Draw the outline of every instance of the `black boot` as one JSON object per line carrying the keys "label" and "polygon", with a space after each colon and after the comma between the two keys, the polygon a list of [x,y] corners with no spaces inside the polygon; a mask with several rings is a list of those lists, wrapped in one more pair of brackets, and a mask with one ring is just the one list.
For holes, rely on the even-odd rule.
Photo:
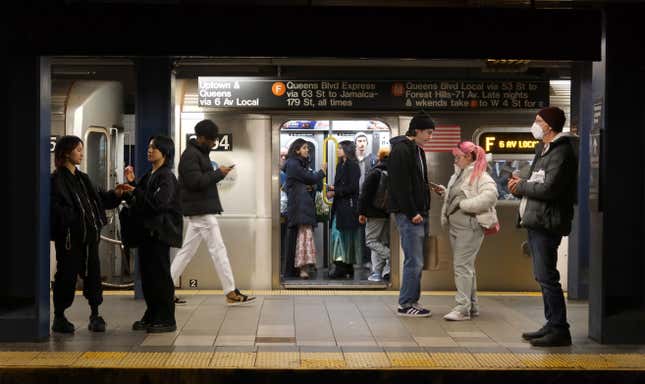
{"label": "black boot", "polygon": [[536,331],[522,333],[522,338],[525,340],[530,340],[542,337],[546,335],[548,333],[549,329],[547,325],[545,325]]}
{"label": "black boot", "polygon": [[150,324],[146,321],[142,319],[142,320],[135,321],[132,326],[132,330],[137,331],[146,331]]}
{"label": "black boot", "polygon": [[569,346],[572,344],[571,337],[569,330],[565,328],[551,328],[546,335],[539,338],[531,339],[530,342],[532,346],[539,347],[550,347]]}
{"label": "black boot", "polygon": [[88,329],[93,332],[105,332],[106,328],[106,324],[104,320],[101,316],[95,315],[94,315],[90,317],[90,320],[88,325]]}
{"label": "black boot", "polygon": [[74,325],[66,319],[65,315],[55,315],[52,326],[52,330],[53,332],[70,334],[74,333],[75,329]]}

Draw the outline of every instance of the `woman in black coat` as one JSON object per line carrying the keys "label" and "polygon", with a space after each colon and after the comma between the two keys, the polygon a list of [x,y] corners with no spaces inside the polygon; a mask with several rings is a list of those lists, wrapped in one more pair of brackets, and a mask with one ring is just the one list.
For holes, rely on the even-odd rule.
{"label": "woman in black coat", "polygon": [[57,142],[54,150],[56,170],[51,174],[51,238],[55,243],[57,262],[53,288],[54,317],[52,328],[53,332],[74,333],[75,326],[65,318],[64,311],[71,306],[74,298],[77,275],[83,279],[83,293],[92,308],[88,327],[90,331],[104,332],[106,327],[104,319],[99,315],[98,307],[102,302],[102,292],[100,266],[98,251],[101,229],[107,222],[104,209],[116,208],[120,203],[123,192],[132,189],[126,185],[118,185],[116,189],[106,192],[97,190],[87,175],[76,168],[83,160],[83,141],[75,136],[63,136]]}
{"label": "woman in black coat", "polygon": [[360,171],[355,155],[355,144],[351,141],[343,141],[339,143],[338,156],[338,162],[333,186],[329,186],[328,199],[333,197],[332,214],[332,245],[331,249],[332,259],[338,268],[331,272],[332,277],[338,277],[340,269],[340,274],[352,273],[352,265],[361,264],[361,249],[358,216],[358,206]]}
{"label": "woman in black coat", "polygon": [[183,219],[180,207],[178,182],[172,171],[174,152],[174,142],[166,136],[156,136],[149,141],[148,151],[148,159],[153,168],[135,183],[135,176],[131,167],[126,168],[126,179],[137,188],[126,199],[141,222],[139,245],[140,272],[144,297],[147,308],[142,318],[133,324],[133,330],[146,330],[150,333],[172,332],[176,330],[174,295],[174,285],[171,277],[169,247],[179,248],[182,244]]}
{"label": "woman in black coat", "polygon": [[[297,230],[297,236],[295,244],[295,253],[293,257],[294,267],[299,269],[300,278],[309,278],[307,268],[315,267],[316,261],[316,251],[313,236],[313,229],[316,224],[316,212],[314,200],[311,195],[312,188],[324,178],[326,173],[326,164],[322,164],[322,169],[317,172],[309,171],[309,147],[304,139],[296,139],[291,145],[288,151],[287,158],[284,168],[286,175],[285,187],[287,192],[287,223],[292,235]],[[291,258],[288,251],[285,263],[291,263]]]}

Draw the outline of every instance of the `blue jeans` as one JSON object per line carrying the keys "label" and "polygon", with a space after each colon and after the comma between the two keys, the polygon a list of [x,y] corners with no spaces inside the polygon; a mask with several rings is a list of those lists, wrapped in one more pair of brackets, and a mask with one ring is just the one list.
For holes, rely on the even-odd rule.
{"label": "blue jeans", "polygon": [[412,305],[418,303],[420,296],[420,285],[423,266],[424,254],[424,239],[427,235],[429,230],[428,217],[423,215],[423,222],[419,224],[413,224],[405,214],[395,213],[395,219],[400,235],[402,248],[404,255],[403,271],[399,299],[399,305],[404,308]]}
{"label": "blue jeans", "polygon": [[539,283],[541,287],[544,305],[544,312],[548,327],[557,328],[569,328],[566,318],[566,306],[562,289],[560,283],[560,276],[556,267],[557,261],[557,252],[562,237],[542,230],[528,229],[528,241],[533,261],[533,272],[535,280]]}

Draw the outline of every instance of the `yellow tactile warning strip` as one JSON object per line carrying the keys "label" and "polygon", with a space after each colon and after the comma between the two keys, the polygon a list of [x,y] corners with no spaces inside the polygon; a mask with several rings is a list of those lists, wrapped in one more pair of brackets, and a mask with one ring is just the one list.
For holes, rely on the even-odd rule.
{"label": "yellow tactile warning strip", "polygon": [[[283,289],[279,290],[252,290],[244,291],[244,293],[255,296],[398,296],[400,291],[394,290],[353,290],[309,289]],[[534,297],[541,296],[541,292],[497,292],[483,291],[476,293],[480,296],[527,296]],[[177,290],[178,295],[184,296],[197,295],[223,295],[223,290]],[[420,293],[424,296],[454,296],[456,291],[427,291]],[[104,291],[104,295],[111,296],[129,296],[133,295],[133,291]],[[82,291],[76,291],[76,295],[82,295]]]}
{"label": "yellow tactile warning strip", "polygon": [[391,363],[392,368],[425,368],[434,367],[435,365],[429,354],[424,352],[387,352],[387,355]]}
{"label": "yellow tactile warning strip", "polygon": [[6,351],[0,352],[0,366],[9,366],[18,365],[16,366],[24,365],[35,358],[40,352],[36,351],[18,351],[14,352],[10,351]]}
{"label": "yellow tactile warning strip", "polygon": [[300,357],[298,352],[257,352],[256,359],[255,367],[260,368],[300,368]]}
{"label": "yellow tactile warning strip", "polygon": [[252,352],[214,352],[211,362],[210,367],[217,368],[253,368],[255,365],[256,353]]}
{"label": "yellow tactile warning strip", "polygon": [[350,352],[344,354],[345,361],[348,368],[387,368],[391,367],[391,363],[387,356],[384,352]]}
{"label": "yellow tactile warning strip", "polygon": [[322,352],[318,353],[308,352],[300,352],[300,367],[303,368],[315,369],[336,368],[346,368],[346,363],[343,356],[342,352]]}
{"label": "yellow tactile warning strip", "polygon": [[170,357],[170,355],[174,353],[166,352],[135,352],[131,353],[128,353],[124,359],[121,362],[119,366],[127,368],[143,368],[164,367],[165,363]]}
{"label": "yellow tactile warning strip", "polygon": [[175,352],[170,354],[170,356],[164,365],[169,368],[208,368],[213,354],[212,352]]}
{"label": "yellow tactile warning strip", "polygon": [[625,368],[630,368],[645,369],[645,354],[603,354],[600,356],[607,361],[613,363],[618,367]]}
{"label": "yellow tactile warning strip", "polygon": [[81,355],[73,364],[74,367],[115,367],[119,366],[121,361],[127,356],[127,352],[86,352]]}
{"label": "yellow tactile warning strip", "polygon": [[482,353],[478,354],[472,354],[475,358],[480,364],[482,367],[491,368],[523,368],[524,366],[520,360],[511,353]]}
{"label": "yellow tactile warning strip", "polygon": [[478,361],[474,358],[472,354],[466,353],[432,353],[432,357],[434,362],[437,367],[445,368],[464,369],[473,369],[482,368]]}
{"label": "yellow tactile warning strip", "polygon": [[33,359],[29,361],[26,365],[31,366],[45,366],[49,367],[56,366],[69,366],[73,364],[84,352],[42,352]]}
{"label": "yellow tactile warning strip", "polygon": [[26,351],[1,351],[0,356],[0,367],[37,368],[55,367],[64,368],[140,368],[208,369],[229,368],[248,369],[259,368],[282,369],[342,369],[349,368],[368,369],[467,369],[471,370],[502,369],[524,369],[533,370],[554,369],[577,370],[619,370],[628,369],[645,370],[645,354],[572,354],[556,353],[447,353],[405,352],[278,352],[267,351],[253,352],[51,352]]}

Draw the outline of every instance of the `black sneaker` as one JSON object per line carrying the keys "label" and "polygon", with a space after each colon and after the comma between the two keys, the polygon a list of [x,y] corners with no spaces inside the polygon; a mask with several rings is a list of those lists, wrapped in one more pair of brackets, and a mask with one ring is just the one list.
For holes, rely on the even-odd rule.
{"label": "black sneaker", "polygon": [[541,337],[532,339],[530,341],[531,345],[537,347],[552,347],[569,346],[572,344],[571,337],[570,333],[568,329],[550,329],[547,334]]}
{"label": "black sneaker", "polygon": [[176,324],[166,323],[152,323],[154,324],[150,324],[147,328],[147,332],[150,333],[163,333],[172,332],[176,331]]}
{"label": "black sneaker", "polygon": [[106,328],[106,324],[104,320],[101,316],[90,316],[90,321],[88,325],[88,329],[93,332],[105,332]]}
{"label": "black sneaker", "polygon": [[181,305],[186,304],[187,301],[186,300],[176,296],[174,298],[174,304],[177,305]]}
{"label": "black sneaker", "polygon": [[544,326],[539,329],[539,330],[532,332],[528,332],[522,333],[522,338],[525,340],[530,340],[543,337],[544,336],[549,332],[549,328],[545,324]]}
{"label": "black sneaker", "polygon": [[236,306],[250,304],[254,303],[256,298],[252,296],[248,296],[243,294],[236,288],[235,290],[230,292],[226,295],[226,299],[227,305],[232,306]]}
{"label": "black sneaker", "polygon": [[51,328],[53,332],[62,333],[72,334],[75,330],[75,326],[70,322],[67,320],[65,316],[55,316],[53,321],[52,328]]}
{"label": "black sneaker", "polygon": [[143,320],[137,320],[139,321],[135,321],[132,326],[132,330],[137,331],[145,331],[150,325],[147,321]]}
{"label": "black sneaker", "polygon": [[397,312],[397,316],[408,317],[431,317],[431,311],[422,307],[417,305],[407,307],[403,307],[399,306]]}

